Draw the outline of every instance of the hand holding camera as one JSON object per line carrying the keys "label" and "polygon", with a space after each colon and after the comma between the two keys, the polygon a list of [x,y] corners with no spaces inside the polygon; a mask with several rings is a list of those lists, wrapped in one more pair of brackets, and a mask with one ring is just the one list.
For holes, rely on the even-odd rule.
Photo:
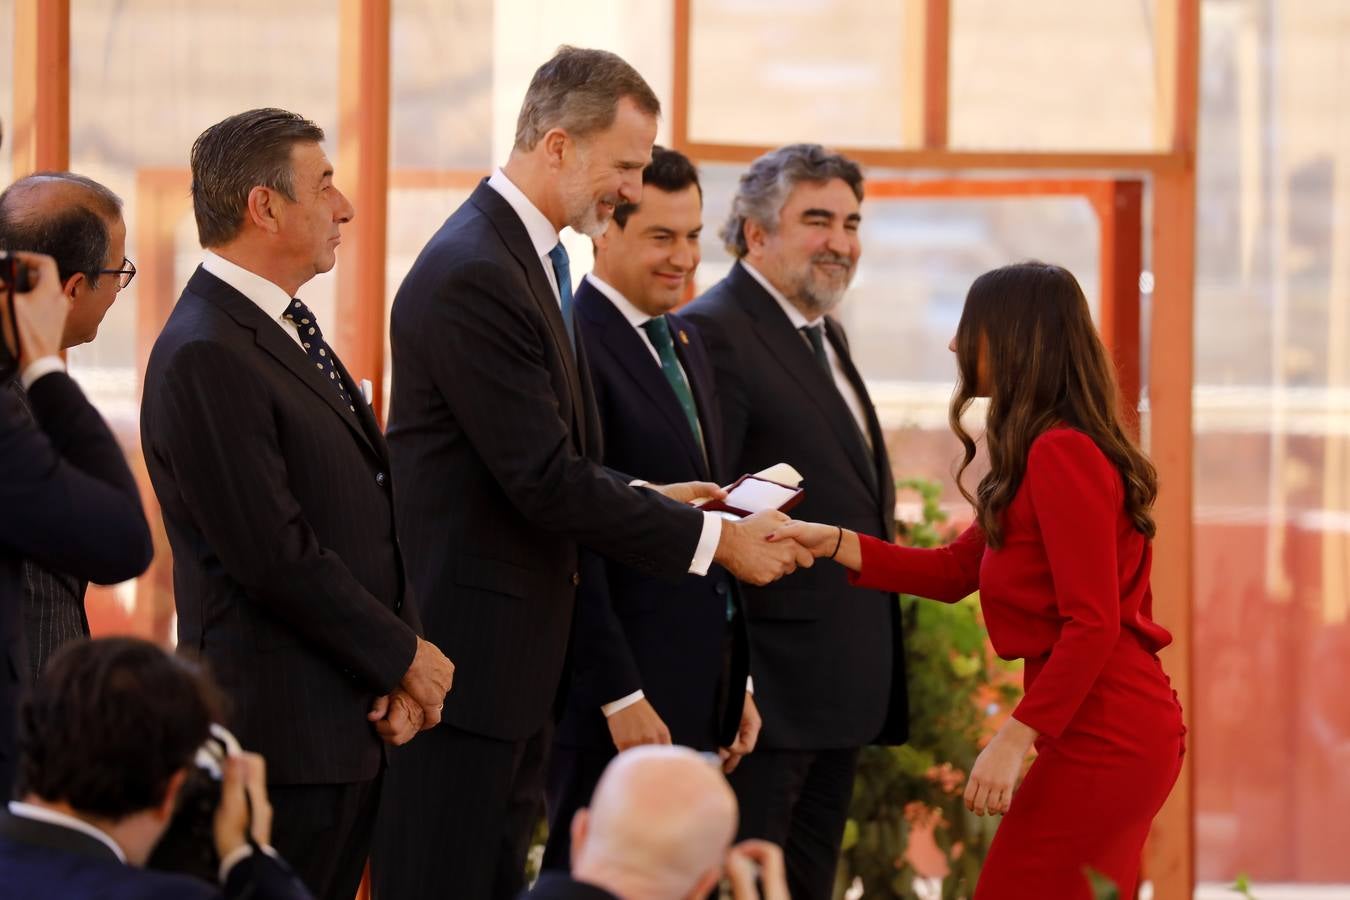
{"label": "hand holding camera", "polygon": [[249,838],[259,846],[268,846],[271,834],[272,810],[267,794],[265,762],[261,754],[240,752],[225,758],[220,803],[214,816],[213,828],[216,847],[220,858],[224,859],[249,842]]}
{"label": "hand holding camera", "polygon": [[0,355],[0,369],[17,368],[20,372],[35,360],[60,354],[62,333],[70,304],[62,291],[58,271],[52,258],[42,254],[0,251],[0,294],[3,310],[4,353]]}

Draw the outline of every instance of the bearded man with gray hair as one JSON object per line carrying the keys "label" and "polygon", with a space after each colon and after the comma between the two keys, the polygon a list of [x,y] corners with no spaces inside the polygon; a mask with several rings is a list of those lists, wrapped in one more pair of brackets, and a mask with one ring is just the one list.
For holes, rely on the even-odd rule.
{"label": "bearded man with gray hair", "polygon": [[[857,164],[818,145],[797,143],[760,156],[742,178],[721,238],[737,260],[730,273],[682,313],[699,327],[712,356],[724,423],[724,456],[731,471],[753,472],[786,460],[804,476],[805,498],[795,515],[893,539],[895,492],[884,438],[865,385],[851,359],[847,337],[832,312],[842,300],[859,263],[863,177]],[[744,592],[756,693],[764,722],[758,746],[730,776],[741,810],[740,838],[767,838],[785,848],[790,894],[798,900],[830,897],[860,747],[870,743],[901,743],[907,738],[908,714],[898,600],[895,595],[852,587],[837,568],[817,567]]]}

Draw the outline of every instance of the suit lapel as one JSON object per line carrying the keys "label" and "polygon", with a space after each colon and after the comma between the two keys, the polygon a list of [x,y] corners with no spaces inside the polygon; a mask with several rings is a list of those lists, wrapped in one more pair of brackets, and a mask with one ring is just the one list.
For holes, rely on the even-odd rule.
{"label": "suit lapel", "polygon": [[634,382],[652,400],[680,441],[691,461],[699,472],[706,471],[706,462],[679,401],[644,339],[618,309],[586,280],[575,297],[577,312],[603,328],[605,347],[628,373]]}
{"label": "suit lapel", "polygon": [[494,226],[508,249],[525,271],[533,299],[544,317],[563,363],[572,398],[573,426],[585,452],[585,429],[584,397],[577,355],[568,337],[559,304],[524,224],[506,200],[484,179],[469,199]]}
{"label": "suit lapel", "polygon": [[388,461],[388,447],[382,430],[375,416],[371,403],[366,400],[362,392],[360,383],[353,379],[340,358],[335,355],[334,361],[340,377],[344,379],[349,387],[349,393],[353,397],[356,416],[367,439],[382,461]]}
{"label": "suit lapel", "polygon": [[806,341],[793,327],[791,322],[775,300],[738,262],[729,277],[736,279],[734,287],[736,295],[745,298],[746,310],[756,321],[755,334],[825,417],[833,434],[843,447],[865,485],[874,492],[876,487],[875,468],[867,453],[856,421],[833,380],[823,372]]}
{"label": "suit lapel", "polygon": [[[872,482],[874,489],[880,487],[883,479],[888,478],[889,474],[882,471],[882,461],[886,459],[884,451],[884,438],[875,410],[860,374],[853,363],[847,342],[839,325],[832,319],[826,316],[825,325],[826,335],[841,363],[846,377],[856,393],[862,405],[871,449],[871,470],[873,474]],[[865,443],[862,449],[866,451],[869,446]]]}
{"label": "suit lapel", "polygon": [[[342,402],[330,380],[321,376],[302,348],[285,332],[280,324],[271,318],[252,301],[224,282],[199,267],[188,283],[188,290],[216,304],[241,326],[254,332],[256,344],[307,387],[337,415],[367,447],[378,453],[376,447],[351,408]],[[348,376],[348,389],[353,387]]]}

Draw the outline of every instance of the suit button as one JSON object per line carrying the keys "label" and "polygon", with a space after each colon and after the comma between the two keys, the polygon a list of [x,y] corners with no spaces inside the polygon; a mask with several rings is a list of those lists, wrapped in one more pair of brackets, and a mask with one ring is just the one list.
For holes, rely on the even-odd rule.
{"label": "suit button", "polygon": [[725,595],[727,592],[727,586],[725,582],[718,582],[715,588],[715,592],[721,595]]}
{"label": "suit button", "polygon": [[574,572],[571,577],[571,582],[573,586],[579,586],[581,579],[579,573]]}
{"label": "suit button", "polygon": [[375,481],[377,485],[382,487],[386,484],[387,478],[386,474],[383,472],[378,472],[375,477]]}

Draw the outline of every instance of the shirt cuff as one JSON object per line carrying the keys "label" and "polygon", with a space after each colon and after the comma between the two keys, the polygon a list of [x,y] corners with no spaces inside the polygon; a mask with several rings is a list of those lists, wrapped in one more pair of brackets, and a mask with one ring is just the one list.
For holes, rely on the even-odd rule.
{"label": "shirt cuff", "polygon": [[754,684],[752,676],[747,675],[745,689],[748,694],[752,695],[755,693],[754,688]]}
{"label": "shirt cuff", "polygon": [[724,518],[715,513],[705,512],[702,532],[689,568],[689,573],[701,576],[706,576],[712,564],[721,536]]}
{"label": "shirt cuff", "polygon": [[646,480],[642,479],[635,479],[629,482],[628,481],[628,486],[636,488],[646,486],[650,483]]}
{"label": "shirt cuff", "polygon": [[26,367],[21,374],[21,384],[25,391],[29,390],[36,381],[47,374],[65,370],[65,362],[58,356],[46,356],[35,360]]}
{"label": "shirt cuff", "polygon": [[624,697],[601,706],[601,710],[605,717],[607,718],[637,703],[645,698],[644,691],[640,689]]}

